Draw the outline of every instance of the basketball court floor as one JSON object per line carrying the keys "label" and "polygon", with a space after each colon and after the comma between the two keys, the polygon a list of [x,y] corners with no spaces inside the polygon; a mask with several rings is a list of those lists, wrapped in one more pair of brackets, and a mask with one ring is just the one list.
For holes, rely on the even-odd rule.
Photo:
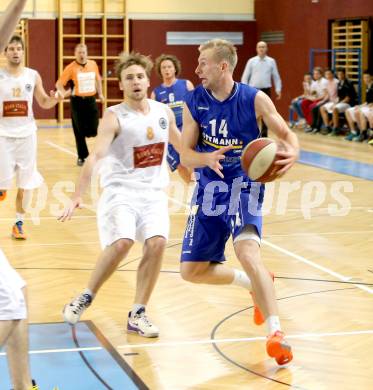
{"label": "basketball court floor", "polygon": [[[365,144],[349,143],[338,138],[298,133],[302,150],[300,160],[285,177],[267,186],[262,254],[268,268],[275,273],[275,281],[282,325],[293,347],[294,359],[290,365],[281,368],[265,354],[266,327],[256,327],[252,321],[252,299],[244,290],[234,286],[212,286],[191,284],[182,280],[179,274],[179,259],[182,237],[192,188],[186,188],[174,173],[169,193],[171,220],[171,233],[160,277],[148,308],[149,316],[161,329],[160,339],[147,339],[125,333],[126,316],[133,299],[137,269],[142,248],[137,243],[114,275],[105,285],[75,330],[62,322],[61,312],[64,304],[84,288],[100,250],[96,226],[95,203],[99,194],[96,180],[85,200],[86,208],[77,211],[71,222],[59,223],[56,219],[72,191],[80,170],[76,165],[75,147],[71,128],[42,124],[39,130],[38,167],[47,182],[34,197],[25,225],[28,241],[14,242],[9,236],[14,217],[14,191],[10,191],[6,200],[0,204],[0,245],[13,265],[28,282],[31,339],[30,352],[32,372],[41,389],[50,390],[150,389],[154,390],[211,389],[234,390],[249,389],[360,390],[373,388],[372,366],[373,362],[373,261],[373,149]],[[0,389],[9,389],[4,354],[0,352]],[[230,242],[226,254],[230,264],[239,267]]]}

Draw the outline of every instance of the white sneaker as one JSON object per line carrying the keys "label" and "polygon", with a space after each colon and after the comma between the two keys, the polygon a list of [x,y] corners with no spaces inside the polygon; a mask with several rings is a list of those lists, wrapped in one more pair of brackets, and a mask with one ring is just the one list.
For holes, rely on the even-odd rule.
{"label": "white sneaker", "polygon": [[91,305],[92,299],[91,295],[87,294],[81,294],[75,298],[70,304],[65,305],[65,306],[63,310],[63,316],[65,321],[72,325],[74,325],[79,321],[80,317],[84,311],[86,309]]}
{"label": "white sneaker", "polygon": [[132,318],[130,311],[129,313],[127,325],[127,333],[137,333],[142,336],[151,338],[159,336],[159,329],[155,325],[151,323],[146,314],[144,308],[142,308],[136,312]]}

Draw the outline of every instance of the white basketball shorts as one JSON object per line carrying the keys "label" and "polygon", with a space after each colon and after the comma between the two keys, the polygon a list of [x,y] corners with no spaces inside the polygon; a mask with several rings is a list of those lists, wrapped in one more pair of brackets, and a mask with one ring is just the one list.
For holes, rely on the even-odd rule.
{"label": "white basketball shorts", "polygon": [[97,219],[99,235],[102,248],[110,245],[121,238],[125,238],[142,242],[154,236],[161,236],[168,239],[169,229],[168,199],[166,194],[163,190],[135,189],[130,189],[119,186],[117,187],[109,186],[104,189],[99,201],[97,211]]}
{"label": "white basketball shorts", "polygon": [[0,189],[6,190],[11,188],[14,176],[16,176],[16,187],[27,190],[38,188],[43,183],[43,178],[37,170],[37,136],[35,132],[31,135],[24,138],[17,138],[0,136]]}
{"label": "white basketball shorts", "polygon": [[24,280],[20,276],[11,266],[0,248],[0,320],[18,320],[27,318],[27,310],[25,298],[22,289],[26,284]]}

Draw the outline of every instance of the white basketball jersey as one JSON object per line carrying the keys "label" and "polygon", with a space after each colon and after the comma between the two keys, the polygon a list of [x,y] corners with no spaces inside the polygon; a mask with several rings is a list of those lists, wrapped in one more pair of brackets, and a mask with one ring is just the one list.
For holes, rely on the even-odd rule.
{"label": "white basketball jersey", "polygon": [[167,186],[169,181],[169,177],[166,158],[168,145],[169,131],[169,120],[167,112],[167,106],[153,100],[147,99],[150,109],[146,115],[137,112],[124,103],[110,107],[108,110],[112,111],[118,118],[120,129],[118,136],[114,139],[111,145],[107,156],[104,158],[100,167],[101,183],[101,187],[116,186],[123,186],[133,188],[161,189]]}
{"label": "white basketball jersey", "polygon": [[0,136],[20,138],[27,137],[37,130],[32,108],[34,91],[37,72],[29,68],[24,68],[22,74],[16,77],[12,75],[5,69],[0,69]]}

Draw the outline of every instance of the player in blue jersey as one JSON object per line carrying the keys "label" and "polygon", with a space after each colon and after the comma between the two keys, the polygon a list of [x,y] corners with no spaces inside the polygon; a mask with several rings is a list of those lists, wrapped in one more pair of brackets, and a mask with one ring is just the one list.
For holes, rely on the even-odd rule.
{"label": "player in blue jersey", "polygon": [[[153,90],[151,97],[153,99],[166,104],[172,109],[175,115],[177,126],[181,132],[182,126],[182,114],[184,102],[184,97],[188,91],[195,89],[193,85],[189,80],[177,78],[181,72],[181,64],[175,55],[163,54],[155,60],[155,68],[159,77],[162,79],[162,83]],[[177,170],[181,178],[188,184],[191,180],[191,171],[182,165],[180,163],[180,157],[178,152],[169,143],[168,148],[167,161],[172,172]]]}
{"label": "player in blue jersey", "polygon": [[[258,324],[266,322],[268,327],[267,353],[281,365],[290,362],[292,358],[292,351],[281,330],[273,282],[261,259],[260,250],[262,221],[261,208],[264,196],[264,186],[251,181],[242,170],[240,163],[240,156],[244,147],[252,140],[259,137],[258,121],[262,118],[269,128],[278,138],[283,147],[278,153],[280,168],[277,175],[282,175],[289,170],[297,159],[299,148],[296,135],[290,130],[283,119],[278,113],[269,97],[264,93],[244,84],[234,82],[232,74],[237,62],[236,48],[230,42],[218,39],[207,42],[199,47],[200,53],[196,72],[202,83],[186,96],[183,114],[183,124],[181,158],[182,164],[190,168],[195,168],[197,185],[184,237],[181,259],[181,275],[185,280],[196,283],[219,284],[232,284],[244,287],[251,291],[254,299],[254,322]],[[226,242],[232,234],[235,253],[245,272],[227,267],[224,263],[224,253]]]}

